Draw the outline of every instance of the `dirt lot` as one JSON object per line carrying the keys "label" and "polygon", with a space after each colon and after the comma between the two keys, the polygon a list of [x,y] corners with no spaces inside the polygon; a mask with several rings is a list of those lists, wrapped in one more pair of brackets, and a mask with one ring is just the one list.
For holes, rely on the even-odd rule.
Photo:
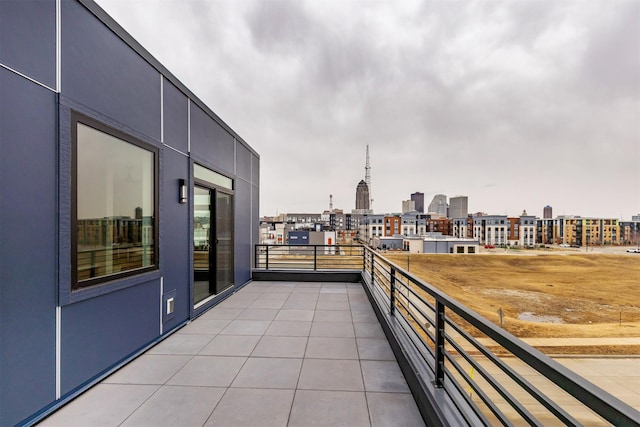
{"label": "dirt lot", "polygon": [[[567,253],[563,254],[531,253],[527,251],[519,255],[493,254],[460,255],[394,254],[386,253],[386,257],[424,280],[440,289],[499,325],[498,309],[502,309],[504,314],[504,328],[520,338],[535,337],[640,337],[640,258],[637,254]],[[640,354],[640,346],[629,346],[622,354]],[[620,352],[610,348],[597,351],[603,354]]]}

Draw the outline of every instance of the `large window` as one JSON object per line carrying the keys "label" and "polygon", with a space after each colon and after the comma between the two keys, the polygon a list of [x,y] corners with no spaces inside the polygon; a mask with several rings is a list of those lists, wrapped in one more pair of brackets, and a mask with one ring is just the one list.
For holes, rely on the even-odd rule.
{"label": "large window", "polygon": [[74,113],[72,117],[72,160],[73,164],[72,185],[72,289],[76,290],[117,278],[157,268],[157,179],[158,149],[93,120]]}

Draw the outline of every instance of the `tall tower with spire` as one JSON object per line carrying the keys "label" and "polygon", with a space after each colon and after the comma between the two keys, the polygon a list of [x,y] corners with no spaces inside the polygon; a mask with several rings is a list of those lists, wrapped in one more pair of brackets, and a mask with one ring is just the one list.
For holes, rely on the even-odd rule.
{"label": "tall tower with spire", "polygon": [[367,185],[369,197],[369,204],[368,208],[373,210],[373,204],[371,180],[371,172],[370,174],[371,169],[370,164],[369,149],[369,145],[366,145],[366,152],[365,175],[365,180],[364,180]]}

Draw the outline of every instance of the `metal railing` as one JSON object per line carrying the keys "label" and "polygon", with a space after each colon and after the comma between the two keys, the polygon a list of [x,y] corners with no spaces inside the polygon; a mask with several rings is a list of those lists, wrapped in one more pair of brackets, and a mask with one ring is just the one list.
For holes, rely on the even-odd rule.
{"label": "metal railing", "polygon": [[432,381],[423,381],[424,386],[444,392],[469,425],[562,425],[607,424],[631,426],[640,425],[640,412],[606,392],[427,283],[417,278],[370,249],[365,247],[365,262],[363,280],[376,301],[387,314],[387,319],[396,327],[394,331],[403,335],[401,341],[412,348],[404,349],[406,353],[418,355],[413,362],[425,368]]}
{"label": "metal railing", "polygon": [[364,247],[360,245],[274,245],[260,244],[255,246],[254,263],[256,269],[273,270],[363,270],[364,264]]}
{"label": "metal railing", "polygon": [[[640,426],[640,412],[626,404],[427,283],[394,264],[370,248],[362,246],[282,245],[257,245],[255,249],[255,268],[269,270],[285,269],[326,271],[344,269],[358,269],[362,271],[362,281],[375,304],[385,330],[393,336],[421,390],[422,396],[431,401],[432,411],[444,424],[493,425],[532,425],[536,426],[559,425],[601,425]],[[445,402],[448,409],[438,408],[438,402]]]}

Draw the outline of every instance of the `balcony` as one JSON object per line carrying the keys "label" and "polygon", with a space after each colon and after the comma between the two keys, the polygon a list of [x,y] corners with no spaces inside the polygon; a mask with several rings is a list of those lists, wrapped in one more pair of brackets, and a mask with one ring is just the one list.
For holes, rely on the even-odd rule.
{"label": "balcony", "polygon": [[551,359],[365,247],[281,247],[257,245],[255,255],[256,270],[253,281],[110,376],[47,419],[41,425],[261,425],[299,426],[314,425],[384,426],[399,425],[638,425],[640,412],[567,368],[565,364],[587,375],[605,377],[613,387],[628,388],[631,401],[640,396],[632,390],[639,377],[632,374],[634,364],[612,366],[611,361],[580,363]]}
{"label": "balcony", "polygon": [[258,282],[254,281],[215,307],[113,374],[44,421],[43,426],[101,425],[244,426],[372,425],[377,426],[399,425],[414,426],[424,425],[420,413],[361,283],[327,282]]}

